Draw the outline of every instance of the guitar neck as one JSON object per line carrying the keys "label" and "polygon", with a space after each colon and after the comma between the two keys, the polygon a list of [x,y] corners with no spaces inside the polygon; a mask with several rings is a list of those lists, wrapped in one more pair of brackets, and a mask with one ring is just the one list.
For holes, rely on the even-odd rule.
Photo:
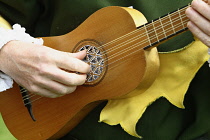
{"label": "guitar neck", "polygon": [[137,28],[139,29],[143,29],[147,35],[148,41],[148,46],[144,47],[144,49],[147,49],[158,45],[164,41],[177,35],[187,30],[187,22],[190,20],[186,17],[185,13],[186,9],[191,5],[188,5],[181,8],[166,15],[159,18],[139,27]]}

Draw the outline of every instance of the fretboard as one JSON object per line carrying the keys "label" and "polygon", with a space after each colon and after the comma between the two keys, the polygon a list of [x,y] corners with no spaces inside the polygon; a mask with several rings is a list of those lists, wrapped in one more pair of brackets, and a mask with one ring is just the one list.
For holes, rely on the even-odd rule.
{"label": "fretboard", "polygon": [[187,29],[187,22],[190,20],[186,17],[185,12],[185,11],[189,6],[189,5],[175,11],[168,14],[159,18],[139,27],[137,28],[145,30],[145,32],[147,35],[149,45],[144,48],[145,49],[147,49],[156,45],[168,39],[177,35],[182,32],[186,31]]}

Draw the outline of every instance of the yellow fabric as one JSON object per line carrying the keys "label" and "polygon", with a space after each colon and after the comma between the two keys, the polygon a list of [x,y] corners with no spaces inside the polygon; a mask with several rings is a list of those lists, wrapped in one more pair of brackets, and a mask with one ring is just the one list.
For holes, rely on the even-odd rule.
{"label": "yellow fabric", "polygon": [[[174,105],[180,108],[184,108],[183,102],[185,94],[191,81],[198,70],[202,65],[208,58],[207,51],[207,47],[203,44],[200,41],[196,40],[184,49],[173,52],[167,53],[160,53],[160,61],[161,63],[160,68],[160,72],[157,78],[151,87],[145,92],[137,96],[131,98],[114,100],[110,100],[106,106],[102,111],[100,117],[100,121],[107,123],[111,125],[115,125],[120,124],[125,131],[132,135],[138,137],[142,137],[137,134],[135,130],[136,124],[148,106],[157,99],[161,97],[165,97],[170,102]],[[4,123],[3,119],[0,114],[0,138],[7,140],[16,140],[9,131]],[[9,29],[11,28],[10,24],[0,16],[0,27],[3,27]],[[138,89],[137,89],[132,92],[138,92]]]}
{"label": "yellow fabric", "polygon": [[[176,106],[180,108],[184,108],[183,102],[184,100],[185,94],[188,88],[191,81],[201,66],[207,61],[208,57],[207,51],[208,49],[205,45],[196,39],[196,40],[187,46],[183,49],[171,52],[165,53],[159,53],[160,59],[160,71],[157,78],[149,89],[143,93],[134,97],[125,99],[109,100],[108,103],[102,111],[100,115],[100,122],[104,122],[110,125],[115,125],[120,124],[123,129],[129,134],[137,137],[141,137],[136,132],[136,124],[143,114],[148,106],[154,102],[157,99],[161,97],[165,97],[169,102]],[[131,92],[138,92],[138,88]]]}
{"label": "yellow fabric", "polygon": [[17,140],[10,132],[7,128],[1,115],[0,116],[0,139],[3,140]]}
{"label": "yellow fabric", "polygon": [[7,29],[11,29],[11,25],[2,17],[0,15],[0,27],[2,27]]}
{"label": "yellow fabric", "polygon": [[[16,140],[16,138],[14,138],[14,137],[7,128],[1,115],[0,113],[0,139],[5,140]],[[0,27],[6,28],[7,29],[11,29],[11,27],[9,23],[3,18],[0,16]]]}

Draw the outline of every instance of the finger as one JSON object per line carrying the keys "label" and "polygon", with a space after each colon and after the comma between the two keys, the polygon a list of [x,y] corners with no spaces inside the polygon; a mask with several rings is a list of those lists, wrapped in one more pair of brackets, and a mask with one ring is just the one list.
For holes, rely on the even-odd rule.
{"label": "finger", "polygon": [[[210,11],[210,6],[205,2],[201,0],[193,0],[191,5],[193,9],[200,13],[202,15],[209,20],[210,20],[210,13],[209,15]],[[210,3],[210,1],[207,2]]]}
{"label": "finger", "polygon": [[198,27],[199,27],[201,31],[206,33],[206,34],[210,35],[210,21],[205,18],[202,16],[192,8],[188,8],[186,11],[186,14],[187,16],[190,20],[191,21]]}
{"label": "finger", "polygon": [[[31,76],[31,80],[33,83],[29,85],[38,84],[40,84],[45,81],[50,81],[52,80],[68,86],[75,86],[84,84],[86,80],[87,74],[77,73],[73,72],[69,72],[65,70],[61,69],[56,66],[45,66],[36,73],[35,73]],[[43,86],[45,84],[44,82]]]}
{"label": "finger", "polygon": [[39,83],[35,85],[34,85],[31,87],[29,89],[30,92],[43,96],[53,98],[58,97],[74,92],[76,88],[76,86],[67,86],[57,82],[53,81],[43,81]]}
{"label": "finger", "polygon": [[187,25],[189,29],[194,35],[195,36],[206,45],[209,47],[210,47],[210,37],[208,35],[201,31],[201,29],[197,27],[194,23],[190,21],[189,23],[188,21],[188,25]]}
{"label": "finger", "polygon": [[72,56],[83,57],[84,53],[84,52],[77,54],[72,54],[64,52],[60,52],[60,57],[56,57],[56,65],[60,68],[64,69],[68,71],[72,71],[82,73],[88,73],[90,70],[90,66],[86,63],[79,59]]}
{"label": "finger", "polygon": [[65,70],[58,69],[52,73],[51,76],[52,76],[51,79],[55,81],[59,82],[68,86],[76,86],[84,84],[86,80],[87,75],[85,74],[72,73],[64,71]]}
{"label": "finger", "polygon": [[47,89],[38,87],[35,87],[37,88],[33,91],[34,90],[31,91],[29,90],[31,93],[45,97],[52,98],[56,98],[62,96],[61,94],[56,94]]}
{"label": "finger", "polygon": [[37,85],[41,87],[50,91],[55,94],[62,95],[68,94],[74,92],[76,88],[76,86],[68,86],[58,82],[50,80],[44,80],[40,82],[37,84]]}
{"label": "finger", "polygon": [[87,55],[87,51],[85,50],[81,51],[80,51],[76,53],[69,53],[70,56],[73,57],[77,58],[81,60],[85,58],[84,57]]}

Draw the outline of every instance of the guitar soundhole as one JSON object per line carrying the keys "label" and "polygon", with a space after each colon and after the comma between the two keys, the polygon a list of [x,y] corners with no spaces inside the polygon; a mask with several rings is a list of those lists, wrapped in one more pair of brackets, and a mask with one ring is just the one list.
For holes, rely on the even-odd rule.
{"label": "guitar soundhole", "polygon": [[85,62],[89,64],[91,68],[90,72],[87,74],[87,78],[85,84],[83,85],[90,85],[92,86],[98,84],[103,78],[105,74],[107,67],[106,57],[104,49],[98,43],[94,41],[83,41],[78,44],[76,48],[76,51],[81,51],[85,50],[87,51],[87,55],[86,56],[83,60]]}

